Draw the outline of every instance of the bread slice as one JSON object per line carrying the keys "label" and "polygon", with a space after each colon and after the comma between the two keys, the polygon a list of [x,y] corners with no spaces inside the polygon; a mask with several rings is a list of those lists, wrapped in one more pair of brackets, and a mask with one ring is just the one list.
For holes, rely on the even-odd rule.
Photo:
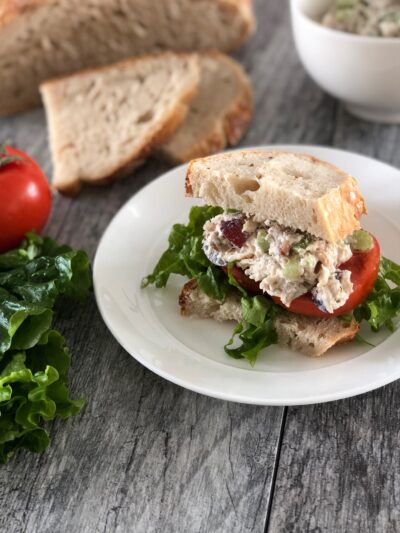
{"label": "bread slice", "polygon": [[253,96],[250,83],[245,73],[239,63],[223,54],[217,52],[200,54],[201,75],[198,93],[190,103],[188,115],[182,125],[167,143],[161,148],[161,155],[175,163],[182,163],[191,159],[206,156],[222,150],[228,145],[236,145],[245,133],[252,117],[253,109]]}
{"label": "bread slice", "polygon": [[208,204],[240,210],[249,215],[254,216],[257,221],[274,220],[283,225],[308,232],[329,242],[336,242],[360,227],[359,219],[366,211],[364,201],[355,179],[349,174],[326,162],[305,154],[254,150],[248,150],[216,155],[192,161],[189,165],[186,178],[186,195],[201,198]]}
{"label": "bread slice", "polygon": [[133,56],[169,50],[176,51],[192,51],[214,49],[229,51],[237,48],[250,34],[254,26],[254,19],[250,0],[98,0],[94,1],[70,0],[0,0],[0,61],[1,83],[0,116],[40,105],[39,84],[56,76],[69,74],[85,68],[106,65]]}
{"label": "bread slice", "polygon": [[337,317],[323,318],[315,318],[298,315],[291,313],[284,313],[275,319],[275,327],[277,332],[279,345],[298,351],[308,356],[319,357],[335,345],[352,341],[359,330],[359,325],[354,319],[350,322],[344,321]]}
{"label": "bread slice", "polygon": [[174,133],[186,116],[188,102],[196,92],[199,79],[198,57],[194,54],[161,53],[162,54],[127,60],[110,66],[85,71],[66,77],[47,82],[40,87],[42,93],[47,115],[54,170],[53,184],[56,189],[66,194],[77,194],[83,182],[101,184],[128,173],[141,163],[153,149],[161,144]]}
{"label": "bread slice", "polygon": [[[309,356],[319,357],[336,344],[352,341],[359,329],[359,325],[354,319],[350,322],[346,322],[336,317],[326,318],[311,318],[283,311],[275,320],[275,326],[278,337],[278,344]],[[239,322],[241,318],[241,311],[240,296],[238,292],[232,292],[223,303],[209,297],[199,289],[195,280],[190,280],[183,287],[179,297],[179,306],[183,316],[214,319],[218,321],[234,321]]]}
{"label": "bread slice", "polygon": [[227,297],[223,303],[209,297],[199,288],[195,279],[192,279],[185,283],[179,296],[179,305],[182,316],[194,316],[200,318],[212,318],[217,321],[221,322],[226,321],[234,321],[239,322],[242,316],[240,298],[240,293],[234,290]]}

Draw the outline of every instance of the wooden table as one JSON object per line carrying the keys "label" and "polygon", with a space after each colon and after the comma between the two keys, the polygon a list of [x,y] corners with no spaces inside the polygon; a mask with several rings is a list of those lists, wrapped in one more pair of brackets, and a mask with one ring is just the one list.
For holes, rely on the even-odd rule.
{"label": "wooden table", "polygon": [[[399,383],[394,384],[362,396],[330,404],[293,408],[268,408],[223,402],[195,394],[163,380],[141,366],[117,344],[102,322],[92,295],[85,306],[70,306],[60,311],[57,325],[66,337],[72,352],[71,384],[74,395],[87,397],[87,406],[82,414],[70,420],[49,425],[52,441],[49,450],[39,456],[20,451],[0,472],[0,531],[53,533],[132,532],[294,532],[364,532],[396,532],[400,527]],[[256,91],[257,111],[252,127],[242,144],[295,143],[331,145],[367,154],[400,167],[400,127],[368,124],[346,114],[340,104],[322,92],[308,77],[299,62],[293,46],[286,1],[257,0],[258,32],[238,55],[251,77]],[[102,233],[117,210],[133,194],[167,168],[152,161],[130,178],[105,189],[87,189],[75,200],[57,196],[47,233],[58,239],[87,250],[93,258]],[[37,110],[0,121],[0,140],[9,138],[34,156],[50,176],[51,170],[43,110]]]}

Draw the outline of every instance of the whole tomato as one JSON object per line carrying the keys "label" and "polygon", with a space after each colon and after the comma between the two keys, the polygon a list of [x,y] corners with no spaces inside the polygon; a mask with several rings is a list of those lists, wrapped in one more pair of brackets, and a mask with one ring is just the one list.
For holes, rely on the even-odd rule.
{"label": "whole tomato", "polygon": [[19,245],[27,232],[33,230],[40,232],[47,222],[51,209],[52,200],[50,188],[45,176],[37,163],[25,153],[15,148],[1,144],[0,146],[0,252],[6,251]]}

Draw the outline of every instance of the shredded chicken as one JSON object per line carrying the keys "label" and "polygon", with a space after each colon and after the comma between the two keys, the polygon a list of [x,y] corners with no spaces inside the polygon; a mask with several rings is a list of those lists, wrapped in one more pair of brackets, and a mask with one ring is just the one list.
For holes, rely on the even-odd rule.
{"label": "shredded chicken", "polygon": [[324,26],[343,31],[363,35],[386,37],[400,37],[400,0],[335,0],[327,12],[323,16],[321,21]]}
{"label": "shredded chicken", "polygon": [[351,246],[343,241],[333,244],[305,233],[281,226],[270,220],[261,225],[250,218],[245,219],[241,230],[244,235],[244,244],[238,248],[224,234],[223,227],[226,222],[244,215],[238,214],[221,214],[206,222],[204,229],[203,249],[210,261],[221,267],[233,262],[244,271],[248,277],[259,283],[262,290],[270,295],[279,297],[285,305],[289,306],[294,299],[310,291],[316,304],[322,310],[332,313],[346,302],[353,289],[350,271],[338,269],[340,265],[347,261],[352,255]]}

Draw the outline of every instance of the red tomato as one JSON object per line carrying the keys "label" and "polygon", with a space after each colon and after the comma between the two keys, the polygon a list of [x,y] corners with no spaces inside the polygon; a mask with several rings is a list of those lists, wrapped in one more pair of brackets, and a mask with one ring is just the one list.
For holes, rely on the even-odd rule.
{"label": "red tomato", "polygon": [[[232,265],[231,272],[232,276],[234,277],[238,284],[251,294],[256,295],[260,294],[264,294],[260,288],[259,283],[253,280],[246,275],[243,270],[236,266],[237,265]],[[223,271],[227,274],[227,267],[221,267]]]}
{"label": "red tomato", "polygon": [[[336,310],[332,313],[328,313],[320,310],[313,301],[310,292],[295,299],[289,307],[284,306],[279,297],[272,296],[274,301],[283,307],[294,313],[307,316],[322,317],[336,316],[346,314],[363,302],[371,291],[377,278],[379,268],[380,254],[380,249],[378,241],[372,235],[374,245],[370,251],[366,252],[354,252],[351,258],[339,267],[342,270],[351,270],[351,280],[353,284],[353,291],[344,305]],[[247,290],[252,294],[263,294],[257,283],[247,277],[242,270],[234,266],[232,270],[232,274],[241,286]]]}
{"label": "red tomato", "polygon": [[[1,206],[0,213],[0,253],[18,246],[23,239],[26,232],[33,230],[40,232],[47,222],[51,209],[51,192],[46,177],[36,162],[25,153],[12,147],[5,147],[7,151],[0,153],[0,202]],[[21,159],[7,163],[4,158],[18,155]]]}
{"label": "red tomato", "polygon": [[[308,316],[323,317],[336,316],[346,314],[363,302],[371,291],[377,278],[379,268],[380,254],[380,249],[378,241],[372,235],[374,245],[370,251],[366,252],[354,252],[351,258],[339,267],[342,270],[350,270],[351,274],[351,280],[353,284],[353,291],[343,306],[337,309],[332,313],[328,313],[320,310],[313,301],[311,295],[308,293],[294,300],[288,308],[291,312]],[[273,297],[274,301],[285,307],[278,297]]]}

